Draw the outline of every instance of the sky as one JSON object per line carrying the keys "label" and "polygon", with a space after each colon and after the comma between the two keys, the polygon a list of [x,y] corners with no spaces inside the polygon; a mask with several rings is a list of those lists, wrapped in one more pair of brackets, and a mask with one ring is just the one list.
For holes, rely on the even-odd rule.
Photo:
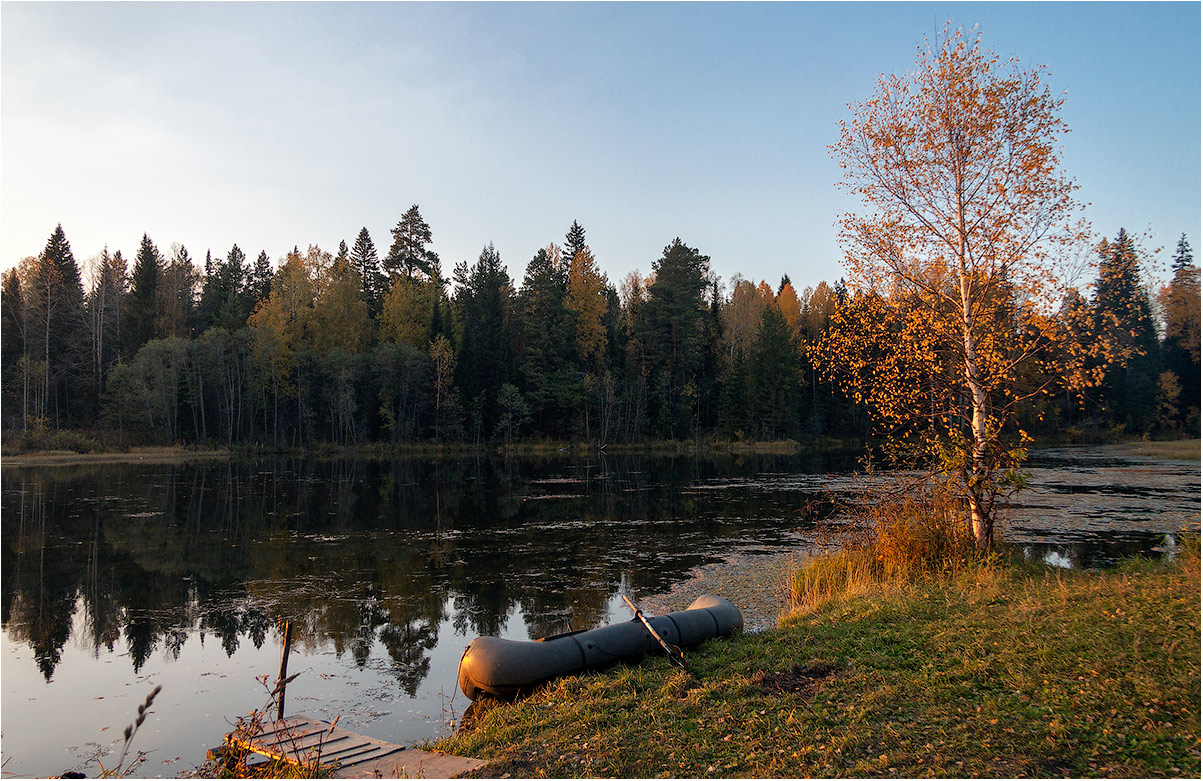
{"label": "sky", "polygon": [[335,250],[366,226],[382,256],[391,242],[390,230],[413,203],[430,225],[445,274],[492,242],[518,284],[531,257],[579,220],[600,266],[615,283],[634,268],[645,274],[675,236],[709,257],[716,274],[776,282],[787,273],[798,288],[842,276],[836,217],[858,205],[835,186],[841,175],[828,150],[851,103],[871,96],[878,74],[913,70],[917,48],[944,26],[979,27],[985,47],[1030,66],[1046,66],[1045,84],[1066,98],[1062,162],[1099,238],[1126,228],[1167,261],[1181,233],[1203,248],[1200,232],[1200,5],[1196,3],[240,3],[36,3],[0,2],[0,266],[8,268],[40,250],[60,222],[81,265],[106,247],[132,257],[144,232],[165,252],[178,241],[196,258],[224,256],[236,242],[251,259],[263,249],[278,262],[294,245]]}

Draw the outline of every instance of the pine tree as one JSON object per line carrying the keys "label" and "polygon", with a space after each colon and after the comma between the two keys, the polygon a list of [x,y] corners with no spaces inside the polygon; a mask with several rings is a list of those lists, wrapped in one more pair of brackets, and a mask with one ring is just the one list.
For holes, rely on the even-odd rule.
{"label": "pine tree", "polygon": [[415,273],[431,276],[437,262],[437,255],[426,247],[432,242],[432,233],[430,227],[421,216],[418,205],[414,203],[392,231],[393,242],[388,253],[383,262],[383,266],[390,276],[403,275],[413,280]]}

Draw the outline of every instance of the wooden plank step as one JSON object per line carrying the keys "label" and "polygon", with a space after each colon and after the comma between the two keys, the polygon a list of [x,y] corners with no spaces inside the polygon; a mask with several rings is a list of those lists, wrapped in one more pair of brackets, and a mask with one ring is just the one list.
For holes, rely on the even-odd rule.
{"label": "wooden plank step", "polygon": [[291,716],[281,720],[265,723],[259,735],[249,741],[237,737],[232,733],[226,736],[225,743],[273,760],[280,760],[293,764],[319,763],[324,766],[334,766],[333,778],[452,778],[485,765],[483,760],[414,749],[357,734],[327,722],[303,716]]}

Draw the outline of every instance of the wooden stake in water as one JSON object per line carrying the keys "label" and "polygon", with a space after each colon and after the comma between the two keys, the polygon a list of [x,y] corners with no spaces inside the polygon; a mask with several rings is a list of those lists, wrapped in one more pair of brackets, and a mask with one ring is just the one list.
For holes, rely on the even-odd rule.
{"label": "wooden stake in water", "polygon": [[290,620],[284,621],[284,642],[277,686],[278,700],[278,711],[277,716],[278,720],[284,719],[285,703],[285,690],[287,682],[287,667],[290,650],[292,634],[292,625]]}

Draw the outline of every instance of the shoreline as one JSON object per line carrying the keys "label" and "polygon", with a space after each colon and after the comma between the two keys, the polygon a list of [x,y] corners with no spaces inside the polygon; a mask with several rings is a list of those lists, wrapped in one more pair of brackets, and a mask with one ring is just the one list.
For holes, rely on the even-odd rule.
{"label": "shoreline", "polygon": [[[186,447],[154,446],[136,447],[123,451],[79,452],[68,450],[36,451],[12,454],[0,452],[0,467],[65,466],[101,463],[174,463],[238,457],[256,459],[271,457],[350,458],[391,459],[395,458],[532,457],[576,457],[596,454],[607,455],[779,455],[788,456],[806,452],[864,448],[863,443],[846,440],[817,439],[806,443],[792,440],[758,442],[738,441],[668,441],[614,445],[602,450],[580,442],[558,443],[534,442],[503,447],[439,444],[416,444],[397,447],[382,445],[347,447],[318,446],[299,450],[271,451],[236,448],[194,449]],[[1158,441],[1135,441],[1126,443],[1069,445],[1036,443],[1033,449],[1090,449],[1121,457],[1140,457],[1162,460],[1201,461],[1201,443],[1199,439]]]}
{"label": "shoreline", "polygon": [[693,567],[685,580],[679,581],[664,592],[640,598],[639,606],[651,615],[661,615],[686,609],[699,595],[710,594],[725,597],[739,608],[743,617],[745,632],[759,632],[775,628],[788,611],[788,577],[802,559],[821,551],[818,545],[800,542],[789,547],[768,552],[739,552],[731,554],[720,561]]}
{"label": "shoreline", "polygon": [[600,449],[582,442],[531,442],[502,447],[482,445],[420,443],[397,446],[376,444],[353,447],[318,445],[311,448],[280,450],[276,451],[241,447],[208,449],[173,446],[132,447],[124,451],[79,452],[71,450],[32,451],[12,454],[0,451],[0,466],[62,466],[98,463],[181,463],[195,460],[239,457],[253,460],[275,457],[330,459],[335,458],[361,458],[372,459],[425,458],[429,459],[479,457],[555,458],[600,455],[637,455],[664,456],[693,454],[716,455],[795,455],[802,452],[853,449],[864,447],[861,443],[845,440],[818,439],[804,443],[793,440],[753,442],[743,441],[661,441],[633,444],[613,444]]}
{"label": "shoreline", "polygon": [[83,453],[72,451],[41,451],[17,454],[0,454],[0,467],[59,466],[70,466],[100,463],[183,463],[199,460],[208,460],[228,458],[232,455],[232,451],[223,449],[207,450],[190,450],[183,448],[159,447],[146,447],[144,448],[132,448],[127,451],[108,451],[89,453]]}

